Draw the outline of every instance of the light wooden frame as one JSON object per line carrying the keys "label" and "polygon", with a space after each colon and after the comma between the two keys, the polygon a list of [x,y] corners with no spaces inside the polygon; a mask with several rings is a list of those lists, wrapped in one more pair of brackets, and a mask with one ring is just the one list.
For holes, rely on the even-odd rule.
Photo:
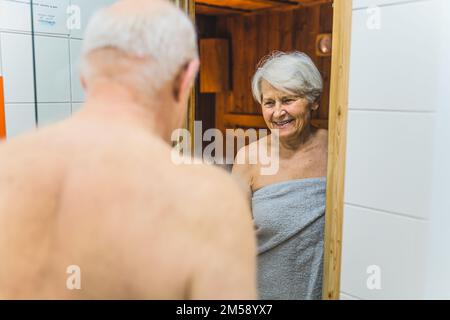
{"label": "light wooden frame", "polygon": [[344,202],[344,188],[346,153],[347,125],[349,80],[349,74],[352,16],[352,0],[335,0],[333,4],[334,8],[333,21],[332,59],[329,116],[329,137],[328,160],[326,214],[324,249],[323,300],[339,299],[340,293],[341,259],[342,243],[342,233]]}
{"label": "light wooden frame", "polygon": [[[352,0],[335,0],[333,4],[334,9],[333,18],[332,60],[329,117],[329,139],[327,185],[324,250],[323,300],[335,300],[340,298],[340,286],[342,231],[344,203],[344,188],[346,153],[347,122],[349,79],[350,48],[351,42],[352,10]],[[195,117],[195,89],[191,95],[187,122],[187,126],[191,132],[191,138],[194,139],[194,132],[193,128]],[[195,0],[184,0],[189,2],[189,13],[195,17]]]}

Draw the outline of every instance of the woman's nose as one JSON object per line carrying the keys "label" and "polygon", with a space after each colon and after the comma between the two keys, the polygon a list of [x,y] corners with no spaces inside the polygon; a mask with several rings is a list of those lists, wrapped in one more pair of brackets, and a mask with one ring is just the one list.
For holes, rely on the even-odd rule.
{"label": "woman's nose", "polygon": [[274,111],[274,116],[278,118],[281,117],[283,117],[286,113],[287,112],[283,109],[281,104],[277,103],[277,104]]}

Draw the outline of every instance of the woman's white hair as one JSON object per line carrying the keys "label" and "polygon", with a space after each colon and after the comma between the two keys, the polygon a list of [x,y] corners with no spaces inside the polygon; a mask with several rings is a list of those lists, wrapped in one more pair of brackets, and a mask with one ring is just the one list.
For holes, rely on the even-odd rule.
{"label": "woman's white hair", "polygon": [[89,54],[101,49],[115,49],[126,57],[141,59],[148,59],[149,63],[145,63],[145,67],[139,70],[141,76],[150,81],[149,86],[156,90],[164,84],[174,79],[182,67],[194,59],[198,58],[197,37],[195,29],[190,19],[183,11],[171,4],[160,1],[161,5],[123,13],[114,11],[109,7],[100,10],[93,16],[88,25],[85,36],[82,52],[82,74],[87,78],[95,72],[95,65],[89,61]]}
{"label": "woman's white hair", "polygon": [[278,90],[298,95],[303,96],[311,103],[318,102],[321,96],[323,89],[323,81],[319,71],[309,56],[301,52],[290,52],[288,53],[276,51],[261,60],[255,73],[252,80],[252,92],[256,101],[261,104],[262,100],[261,83],[263,79]]}

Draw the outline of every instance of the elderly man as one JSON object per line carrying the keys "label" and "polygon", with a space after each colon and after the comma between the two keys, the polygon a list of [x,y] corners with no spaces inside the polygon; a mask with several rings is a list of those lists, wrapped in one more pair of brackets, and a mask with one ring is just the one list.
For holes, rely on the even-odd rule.
{"label": "elderly man", "polygon": [[256,249],[250,211],[244,197],[227,174],[204,165],[178,166],[171,162],[171,149],[168,143],[172,131],[183,124],[189,94],[198,66],[195,31],[188,17],[170,3],[162,0],[124,0],[98,13],[88,26],[83,55],[82,82],[87,92],[87,102],[83,109],[71,119],[17,138],[0,146],[0,298],[126,299],[256,299],[255,258]]}

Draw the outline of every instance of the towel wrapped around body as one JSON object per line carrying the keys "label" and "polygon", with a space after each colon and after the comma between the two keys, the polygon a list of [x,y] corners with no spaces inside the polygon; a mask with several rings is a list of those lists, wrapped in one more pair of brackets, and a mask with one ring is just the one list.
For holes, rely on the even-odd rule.
{"label": "towel wrapped around body", "polygon": [[294,180],[268,185],[254,192],[252,199],[252,208],[258,243],[258,290],[260,299],[290,299],[294,300],[313,299],[321,299],[322,293],[322,282],[324,226],[326,199],[326,178],[311,178]]}

